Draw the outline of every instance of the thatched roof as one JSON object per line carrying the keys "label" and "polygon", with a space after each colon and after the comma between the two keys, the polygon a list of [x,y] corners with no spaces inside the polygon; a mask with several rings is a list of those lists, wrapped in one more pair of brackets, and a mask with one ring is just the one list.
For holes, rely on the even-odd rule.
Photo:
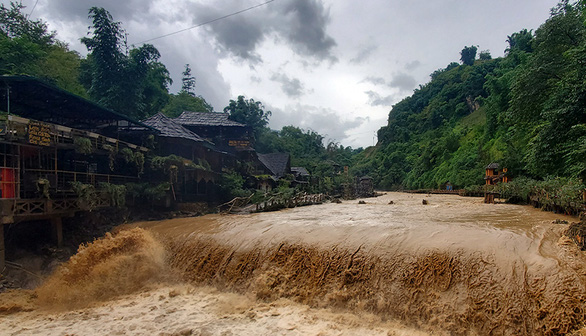
{"label": "thatched roof", "polygon": [[228,113],[212,112],[194,112],[184,111],[181,115],[174,120],[182,125],[189,126],[219,126],[240,127],[244,127],[247,125],[228,119],[229,115]]}
{"label": "thatched roof", "polygon": [[153,116],[143,121],[144,124],[149,126],[159,131],[160,131],[159,137],[178,138],[191,140],[197,142],[204,142],[206,141],[195,133],[187,129],[172,119],[166,116],[161,113],[158,113]]}
{"label": "thatched roof", "polygon": [[272,153],[268,154],[258,154],[258,159],[272,174],[277,177],[281,177],[288,173],[290,168],[290,155],[287,153]]}
{"label": "thatched roof", "polygon": [[493,163],[495,162],[491,163],[487,166],[486,167],[485,169],[499,169],[500,167],[501,166],[497,163]]}

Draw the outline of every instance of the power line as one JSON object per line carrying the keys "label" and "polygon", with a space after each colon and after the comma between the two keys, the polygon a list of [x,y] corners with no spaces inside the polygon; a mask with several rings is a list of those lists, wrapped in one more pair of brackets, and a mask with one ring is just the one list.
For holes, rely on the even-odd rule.
{"label": "power line", "polygon": [[185,31],[200,27],[232,16],[234,16],[242,13],[268,4],[275,1],[276,0],[270,0],[263,3],[229,14],[209,21],[204,22],[188,28],[183,29],[170,33],[153,38],[139,42],[138,44],[142,44],[148,42],[162,38],[174,35]]}
{"label": "power line", "polygon": [[29,19],[32,15],[32,14],[34,11],[37,5],[39,0],[36,0],[36,1],[29,15],[28,14]]}

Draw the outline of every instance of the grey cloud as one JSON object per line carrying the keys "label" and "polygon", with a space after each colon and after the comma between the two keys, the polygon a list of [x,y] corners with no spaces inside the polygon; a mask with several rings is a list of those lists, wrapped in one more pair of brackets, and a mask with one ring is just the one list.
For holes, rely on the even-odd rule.
{"label": "grey cloud", "polygon": [[379,93],[369,90],[370,91],[365,91],[369,99],[368,105],[373,106],[391,106],[394,101],[394,97],[391,95],[384,97],[382,97]]}
{"label": "grey cloud", "polygon": [[374,45],[370,45],[362,49],[358,52],[356,56],[351,59],[350,62],[355,64],[359,64],[363,62],[369,58],[372,54],[372,53],[378,49],[378,47]]}
{"label": "grey cloud", "polygon": [[417,60],[413,60],[415,61],[410,62],[405,65],[405,69],[408,71],[412,71],[416,69],[421,66],[421,62]]}
{"label": "grey cloud", "polygon": [[255,51],[256,47],[261,43],[264,38],[264,33],[259,25],[252,21],[247,20],[247,18],[241,16],[228,19],[221,23],[215,23],[208,27],[214,34],[221,51],[230,53],[238,58],[249,60],[253,64],[262,63],[262,58]]}
{"label": "grey cloud", "polygon": [[[274,36],[289,43],[294,52],[300,55],[312,57],[320,61],[328,60],[333,62],[337,60],[332,51],[336,44],[335,40],[327,34],[326,27],[329,23],[329,11],[323,5],[320,0],[282,0],[263,7],[206,25],[205,29],[215,38],[220,50],[229,52],[233,56],[243,59],[250,60],[254,63],[262,61],[255,51],[258,45],[264,41],[268,36]],[[190,4],[186,10],[194,15],[192,20],[194,24],[209,21],[243,8],[240,1],[232,0],[223,3],[220,9],[217,4],[213,6],[198,4]]]}
{"label": "grey cloud", "polygon": [[175,79],[171,89],[176,92],[181,89],[181,79],[185,64],[189,63],[192,70],[192,75],[196,77],[196,94],[204,97],[213,106],[216,111],[222,111],[224,107],[228,105],[230,98],[230,86],[218,71],[218,60],[214,51],[204,42],[195,40],[191,43],[187,45],[171,39],[158,42],[157,48],[163,51],[161,60],[167,67],[171,75]]}
{"label": "grey cloud", "polygon": [[360,82],[363,83],[370,83],[376,85],[384,85],[386,84],[386,80],[383,78],[381,77],[369,76],[367,77]]}
{"label": "grey cloud", "polygon": [[335,40],[326,33],[326,27],[330,20],[328,11],[319,0],[291,0],[283,3],[281,11],[285,16],[285,25],[281,22],[277,22],[276,26],[280,31],[293,45],[297,53],[309,56],[313,56],[321,60],[327,59],[334,63],[338,59],[332,54],[332,50],[336,45]]}
{"label": "grey cloud", "polygon": [[111,13],[115,21],[125,21],[145,16],[149,11],[154,2],[153,0],[127,0],[123,1],[117,0],[94,0],[91,2],[76,0],[49,0],[46,4],[40,3],[35,12],[44,12],[52,17],[63,20],[69,20],[76,21],[87,20],[90,7],[100,7],[104,8]]}
{"label": "grey cloud", "polygon": [[295,78],[290,78],[284,74],[274,74],[271,76],[271,80],[280,83],[283,91],[286,95],[292,98],[299,97],[304,94],[304,88],[302,84],[299,79]]}
{"label": "grey cloud", "polygon": [[393,88],[396,88],[404,92],[412,90],[417,84],[417,82],[413,76],[404,73],[400,73],[396,75],[395,75],[391,81],[389,82],[389,86]]}
{"label": "grey cloud", "polygon": [[281,129],[283,126],[294,125],[303,129],[310,129],[317,132],[326,138],[333,141],[342,142],[349,138],[348,132],[353,129],[358,128],[368,120],[364,118],[355,118],[351,120],[343,120],[336,111],[330,109],[313,106],[297,104],[299,105],[287,107],[285,110],[273,107],[269,109],[273,112],[270,121],[270,127],[274,129]]}

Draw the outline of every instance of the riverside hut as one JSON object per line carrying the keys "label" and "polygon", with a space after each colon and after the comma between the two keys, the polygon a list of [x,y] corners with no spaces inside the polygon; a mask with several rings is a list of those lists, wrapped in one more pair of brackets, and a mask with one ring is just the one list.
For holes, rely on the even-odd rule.
{"label": "riverside hut", "polygon": [[499,163],[492,163],[487,165],[485,169],[485,177],[486,185],[495,185],[501,182],[506,183],[510,182],[510,178],[507,173],[509,169],[500,167]]}

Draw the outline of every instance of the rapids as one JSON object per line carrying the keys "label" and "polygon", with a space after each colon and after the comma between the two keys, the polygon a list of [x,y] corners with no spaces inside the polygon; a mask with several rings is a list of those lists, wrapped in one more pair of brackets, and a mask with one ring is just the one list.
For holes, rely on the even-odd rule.
{"label": "rapids", "polygon": [[[77,308],[108,305],[110,298],[128,294],[138,307],[141,300],[135,292],[142,287],[142,297],[151,297],[153,282],[169,283],[174,276],[182,283],[218,290],[216,299],[224,295],[242,295],[241,301],[252,300],[248,312],[258,313],[257,306],[281,302],[280,316],[289,308],[291,316],[301,316],[299,305],[311,310],[314,322],[320,319],[318,311],[335,309],[330,314],[343,314],[381,319],[369,326],[384,331],[384,321],[399,321],[407,326],[387,326],[388,334],[420,331],[441,334],[486,335],[550,335],[565,334],[583,327],[585,319],[586,279],[586,257],[562,234],[568,226],[551,223],[557,219],[572,221],[570,217],[541,211],[529,207],[503,204],[487,205],[481,199],[442,195],[419,195],[389,193],[384,196],[365,200],[367,204],[350,201],[289,209],[277,212],[243,215],[215,215],[132,224],[113,237],[109,236],[85,247],[32,294],[37,307],[59,304],[70,308],[81,296],[84,303]],[[300,332],[309,322],[297,322],[294,329],[257,329],[260,334]],[[369,325],[342,325],[336,328],[367,328],[359,332],[366,335]],[[31,312],[10,313],[7,318],[14,324],[20,315]],[[5,322],[0,314],[0,330]],[[197,323],[192,322],[193,330],[197,330]],[[204,304],[197,309],[207,311]]]}

